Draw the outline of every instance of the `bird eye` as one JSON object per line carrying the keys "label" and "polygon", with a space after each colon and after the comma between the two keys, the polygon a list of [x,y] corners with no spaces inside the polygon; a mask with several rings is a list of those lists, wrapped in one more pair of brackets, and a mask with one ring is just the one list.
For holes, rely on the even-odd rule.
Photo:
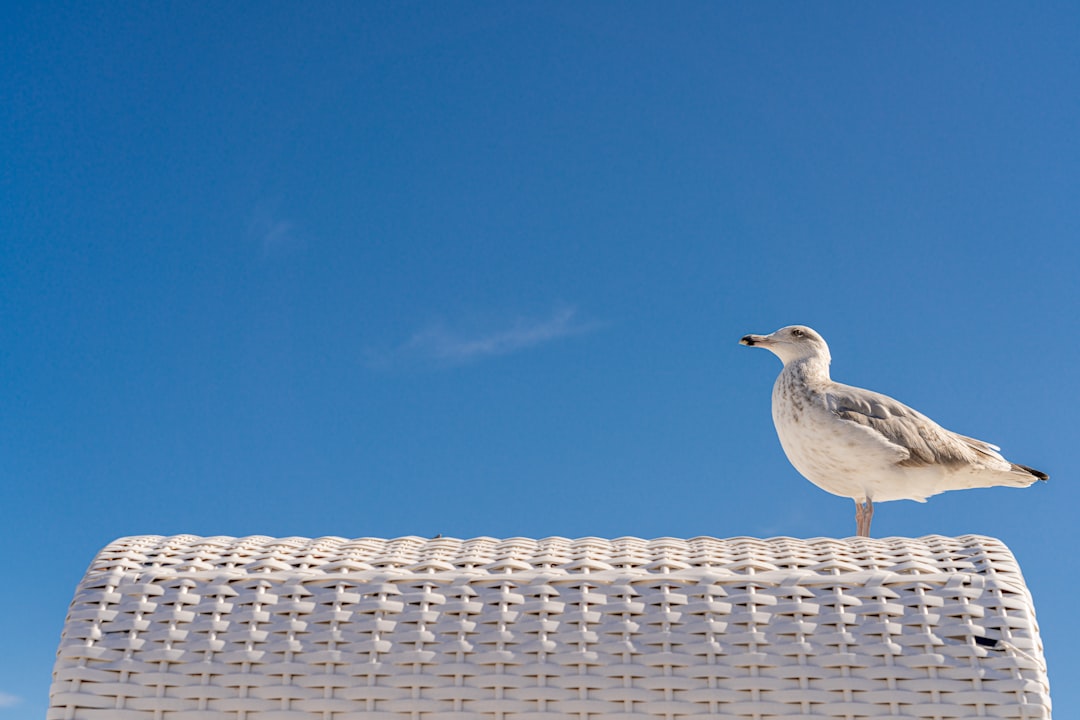
{"label": "bird eye", "polygon": [[796,328],[792,330],[792,332],[793,336],[798,337],[804,337],[805,335],[804,331],[800,328]]}

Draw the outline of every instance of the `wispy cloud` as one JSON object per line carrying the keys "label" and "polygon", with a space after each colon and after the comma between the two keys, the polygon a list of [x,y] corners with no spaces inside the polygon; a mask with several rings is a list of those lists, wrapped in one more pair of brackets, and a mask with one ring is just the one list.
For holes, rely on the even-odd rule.
{"label": "wispy cloud", "polygon": [[255,208],[248,225],[248,234],[258,245],[263,257],[279,257],[303,247],[304,243],[297,228],[293,222],[280,216],[270,205],[262,204]]}
{"label": "wispy cloud", "polygon": [[0,691],[0,708],[15,706],[21,702],[21,698],[11,694]]}
{"label": "wispy cloud", "polygon": [[592,331],[597,325],[581,321],[574,307],[561,307],[549,316],[538,318],[519,318],[502,326],[469,333],[456,330],[444,323],[432,324],[417,331],[404,343],[387,353],[372,352],[368,358],[373,366],[385,368],[420,361],[449,365],[459,365],[480,360],[486,357],[508,355],[567,337]]}
{"label": "wispy cloud", "polygon": [[270,220],[264,227],[260,228],[260,240],[263,251],[267,253],[273,253],[289,247],[295,242],[293,224],[285,220]]}

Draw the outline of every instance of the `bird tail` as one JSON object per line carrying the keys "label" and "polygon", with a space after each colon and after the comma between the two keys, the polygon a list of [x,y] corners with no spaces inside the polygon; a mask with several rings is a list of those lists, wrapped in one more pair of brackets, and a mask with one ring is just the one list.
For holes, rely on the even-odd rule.
{"label": "bird tail", "polygon": [[[1026,487],[1032,484],[1037,480],[1046,481],[1049,476],[1043,472],[1027,466],[1008,461],[1001,455],[999,447],[990,443],[965,436],[958,436],[968,447],[984,457],[991,458],[998,469],[1004,471],[1004,477],[1008,478],[1003,484],[1021,487]],[[1008,463],[1008,470],[1004,470],[1004,463]]]}

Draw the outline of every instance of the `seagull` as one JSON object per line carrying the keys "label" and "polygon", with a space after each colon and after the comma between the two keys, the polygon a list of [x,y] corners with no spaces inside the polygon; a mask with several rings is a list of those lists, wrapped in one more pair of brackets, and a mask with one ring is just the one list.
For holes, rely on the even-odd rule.
{"label": "seagull", "polygon": [[950,490],[998,486],[1026,487],[1049,476],[1043,472],[1006,460],[995,445],[946,430],[928,417],[884,394],[831,381],[829,370],[831,356],[824,338],[810,327],[797,325],[784,327],[768,335],[749,334],[740,339],[742,345],[765,348],[780,358],[784,366],[775,383],[772,396],[772,415],[779,440],[789,461],[805,478],[827,492],[855,500],[857,536],[868,537],[875,503],[903,499],[925,502],[928,497]]}

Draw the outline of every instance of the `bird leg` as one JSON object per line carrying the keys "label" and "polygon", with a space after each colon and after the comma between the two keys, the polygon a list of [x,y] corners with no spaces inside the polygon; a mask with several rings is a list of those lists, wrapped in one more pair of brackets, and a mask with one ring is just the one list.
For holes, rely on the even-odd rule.
{"label": "bird leg", "polygon": [[862,504],[856,499],[856,514],[857,536],[862,537],[869,537],[871,524],[873,513],[873,502],[868,498]]}

